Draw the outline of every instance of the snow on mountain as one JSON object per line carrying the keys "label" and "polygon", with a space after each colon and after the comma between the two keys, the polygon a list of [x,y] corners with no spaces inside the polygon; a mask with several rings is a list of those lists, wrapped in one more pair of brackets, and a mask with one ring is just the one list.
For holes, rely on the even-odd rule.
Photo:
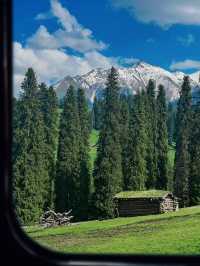
{"label": "snow on mountain", "polygon": [[[139,90],[145,88],[150,78],[156,82],[156,89],[161,84],[165,87],[168,100],[176,100],[179,96],[179,91],[185,74],[182,72],[170,72],[159,67],[148,64],[144,62],[140,62],[132,67],[126,68],[118,68],[119,80],[119,85],[122,91],[127,90],[134,94]],[[80,87],[84,89],[87,97],[91,102],[93,102],[95,95],[100,95],[105,87],[106,85],[106,81],[109,71],[104,69],[99,68],[93,70],[86,74],[79,76],[67,76],[62,80],[55,85],[55,87],[58,97],[60,98],[64,97],[69,86],[72,85],[76,88]],[[200,88],[199,77],[199,72],[190,75],[192,88],[196,90]]]}
{"label": "snow on mountain", "polygon": [[191,79],[195,81],[196,83],[200,83],[200,71],[198,71],[190,75]]}

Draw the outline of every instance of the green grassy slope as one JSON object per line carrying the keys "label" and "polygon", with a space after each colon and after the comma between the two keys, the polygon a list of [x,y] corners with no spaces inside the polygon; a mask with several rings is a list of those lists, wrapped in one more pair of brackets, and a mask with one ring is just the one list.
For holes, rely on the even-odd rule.
{"label": "green grassy slope", "polygon": [[[92,221],[79,223],[66,227],[67,226],[46,229],[36,226],[28,227],[25,229],[29,236],[43,245],[58,251],[68,253],[87,253],[110,254],[118,253],[123,254],[131,253],[136,254],[169,254],[176,255],[181,254],[185,255],[192,254],[200,254],[200,206],[182,209],[179,212],[157,215],[142,216],[126,218],[120,218],[102,221]],[[90,149],[91,167],[93,167],[96,156],[96,145],[99,135],[98,131],[93,130],[90,136]],[[168,155],[170,166],[173,168],[175,152],[174,147],[170,145]]]}
{"label": "green grassy slope", "polygon": [[120,218],[102,221],[92,221],[75,224],[67,227],[63,227],[44,229],[37,227],[30,227],[26,229],[27,232],[30,236],[41,244],[53,249],[61,252],[111,254],[116,253],[125,254],[129,253],[140,254],[200,254],[200,206],[195,207],[185,208],[177,212],[158,215],[141,216],[128,218]]}

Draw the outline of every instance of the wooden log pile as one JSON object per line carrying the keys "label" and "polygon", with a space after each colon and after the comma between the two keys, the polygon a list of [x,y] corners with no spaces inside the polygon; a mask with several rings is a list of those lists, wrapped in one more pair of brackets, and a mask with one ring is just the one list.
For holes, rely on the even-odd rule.
{"label": "wooden log pile", "polygon": [[163,213],[171,211],[178,211],[178,202],[176,198],[166,198],[162,200],[160,206],[160,213]]}
{"label": "wooden log pile", "polygon": [[46,227],[54,227],[64,225],[69,225],[71,220],[74,217],[69,214],[73,211],[71,210],[67,212],[61,213],[57,213],[54,211],[49,209],[49,210],[44,213],[41,217],[39,223],[41,226]]}

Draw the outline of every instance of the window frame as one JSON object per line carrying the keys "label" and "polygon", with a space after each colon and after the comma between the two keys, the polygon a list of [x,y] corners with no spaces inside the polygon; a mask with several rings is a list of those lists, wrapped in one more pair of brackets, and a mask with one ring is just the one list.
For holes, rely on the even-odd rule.
{"label": "window frame", "polygon": [[57,253],[56,251],[52,251],[40,246],[38,243],[32,240],[23,232],[18,223],[11,203],[12,201],[12,190],[11,181],[12,177],[11,164],[12,128],[11,122],[12,120],[11,114],[12,108],[12,88],[13,70],[12,33],[13,14],[12,9],[13,7],[12,0],[0,0],[0,40],[2,40],[0,48],[0,120],[2,124],[0,132],[0,169],[1,173],[0,186],[0,208],[3,212],[0,218],[0,229],[2,238],[4,243],[3,254],[8,262],[12,256],[16,263],[26,264],[30,263],[35,265],[36,262],[45,265],[57,265],[61,264],[84,265],[95,265],[96,263],[99,265],[107,264],[109,262],[114,264],[123,263],[123,265],[131,263],[158,264],[158,265],[164,263],[169,265],[173,265],[177,263],[180,265],[184,264],[193,265],[200,259],[200,256],[171,256],[127,255],[81,255]]}

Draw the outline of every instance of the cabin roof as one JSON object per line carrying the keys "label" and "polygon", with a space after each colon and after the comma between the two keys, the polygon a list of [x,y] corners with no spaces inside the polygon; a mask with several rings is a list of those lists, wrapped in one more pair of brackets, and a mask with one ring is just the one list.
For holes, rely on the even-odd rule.
{"label": "cabin roof", "polygon": [[172,194],[171,192],[162,190],[148,190],[144,191],[123,191],[119,193],[116,194],[114,198],[119,199],[123,199],[140,198],[163,198],[167,196],[168,194]]}

